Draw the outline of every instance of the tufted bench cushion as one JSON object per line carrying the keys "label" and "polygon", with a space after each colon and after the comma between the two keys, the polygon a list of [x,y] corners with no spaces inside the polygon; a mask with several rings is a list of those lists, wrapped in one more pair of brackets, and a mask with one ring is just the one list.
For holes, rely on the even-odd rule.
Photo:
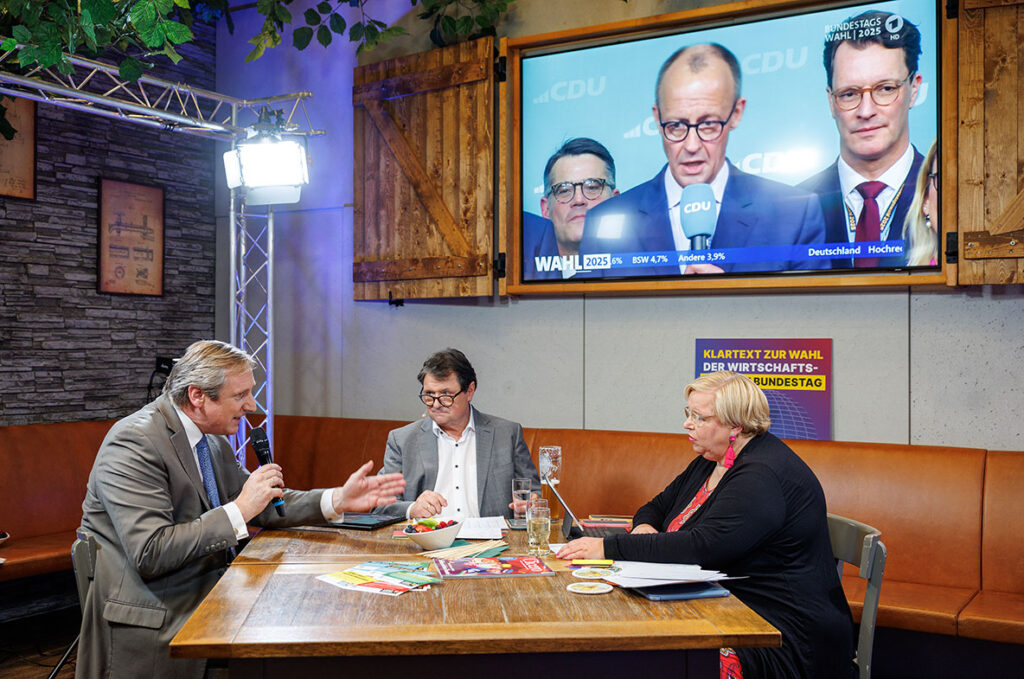
{"label": "tufted bench cushion", "polygon": [[[825,441],[789,440],[788,444],[807,462],[822,483],[829,511],[856,519],[880,529],[888,553],[877,618],[877,625],[949,635],[957,634],[957,616],[981,587],[981,550],[982,494],[986,451],[979,449]],[[863,602],[864,584],[850,569],[844,577],[844,587],[857,617]]]}
{"label": "tufted bench cushion", "polygon": [[1024,530],[1020,519],[1024,514],[1024,452],[1006,451],[988,451],[986,464],[982,537],[982,589],[960,614],[958,631],[961,636],[1020,644],[1024,644]]}

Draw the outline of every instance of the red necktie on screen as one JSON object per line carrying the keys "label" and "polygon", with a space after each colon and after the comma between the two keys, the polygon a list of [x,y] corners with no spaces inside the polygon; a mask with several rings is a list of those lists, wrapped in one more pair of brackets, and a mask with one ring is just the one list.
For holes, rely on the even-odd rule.
{"label": "red necktie on screen", "polygon": [[[886,187],[885,183],[877,181],[868,181],[858,185],[856,189],[864,199],[864,205],[856,225],[855,242],[874,242],[880,240],[880,218],[878,205],[875,199]],[[875,258],[856,258],[854,264],[860,268],[877,266],[879,259]]]}

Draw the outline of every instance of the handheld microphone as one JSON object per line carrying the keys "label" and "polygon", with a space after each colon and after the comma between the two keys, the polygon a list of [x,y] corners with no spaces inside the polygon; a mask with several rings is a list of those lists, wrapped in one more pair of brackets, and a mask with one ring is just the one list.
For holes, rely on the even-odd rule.
{"label": "handheld microphone", "polygon": [[[272,463],[273,461],[270,450],[269,442],[265,430],[257,427],[252,430],[250,435],[250,439],[257,458],[261,466]],[[283,498],[275,498],[271,501],[277,512],[278,516],[284,517],[286,514]]]}
{"label": "handheld microphone", "polygon": [[706,183],[698,183],[683,187],[680,203],[680,219],[683,232],[690,240],[691,250],[706,250],[709,246],[709,240],[714,234],[717,221],[716,201],[711,186]]}

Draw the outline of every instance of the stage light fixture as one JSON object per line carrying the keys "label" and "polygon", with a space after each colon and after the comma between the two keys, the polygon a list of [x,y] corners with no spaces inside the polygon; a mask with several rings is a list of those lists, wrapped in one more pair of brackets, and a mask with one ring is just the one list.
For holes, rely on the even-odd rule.
{"label": "stage light fixture", "polygon": [[245,188],[246,202],[251,205],[262,205],[276,203],[293,203],[299,200],[302,186],[309,181],[305,142],[304,138],[288,138],[288,126],[281,121],[281,111],[271,111],[265,107],[261,111],[258,123],[247,130],[248,137],[223,155],[228,188]]}

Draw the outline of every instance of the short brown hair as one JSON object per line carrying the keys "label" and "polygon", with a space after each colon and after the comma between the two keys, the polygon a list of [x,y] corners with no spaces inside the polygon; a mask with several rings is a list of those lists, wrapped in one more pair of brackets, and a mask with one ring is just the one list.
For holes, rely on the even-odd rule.
{"label": "short brown hair", "polygon": [[469,385],[476,382],[476,374],[471,364],[463,352],[453,348],[448,348],[436,352],[426,359],[417,377],[422,386],[426,374],[431,374],[434,378],[443,379],[454,373],[457,378],[462,390],[468,389]]}

